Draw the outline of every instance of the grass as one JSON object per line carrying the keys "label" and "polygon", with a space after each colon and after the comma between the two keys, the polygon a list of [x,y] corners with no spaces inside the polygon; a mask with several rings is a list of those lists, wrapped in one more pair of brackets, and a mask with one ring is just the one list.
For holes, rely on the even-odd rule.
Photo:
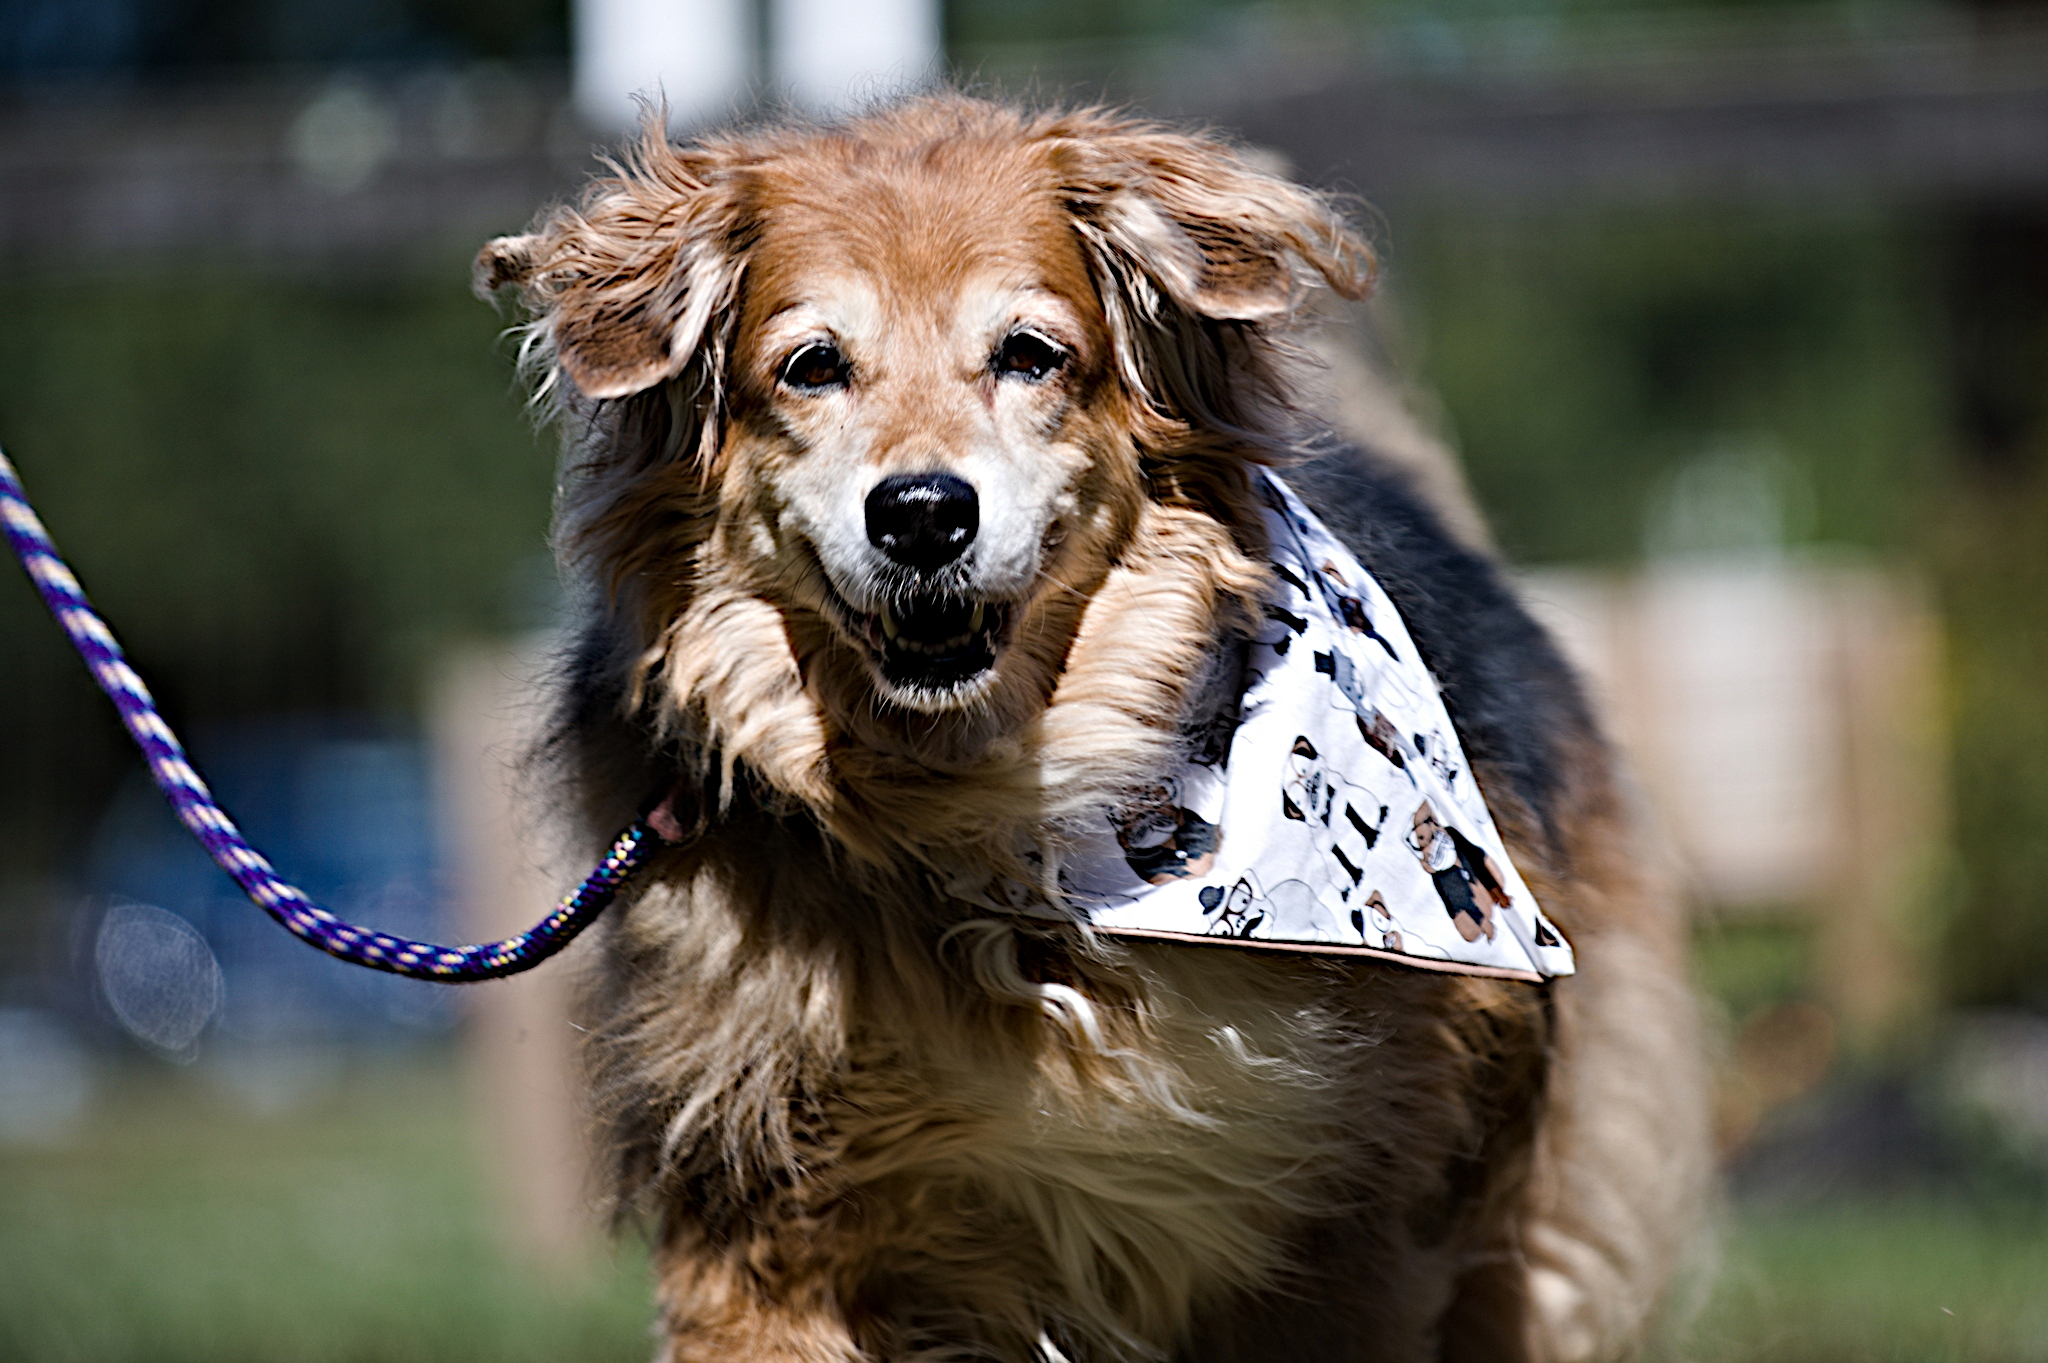
{"label": "grass", "polygon": [[[637,1363],[651,1355],[644,1261],[630,1246],[571,1281],[551,1280],[513,1263],[490,1234],[493,1210],[471,1159],[470,1109],[450,1065],[360,1066],[318,1102],[279,1116],[256,1116],[217,1095],[196,1072],[140,1074],[111,1087],[87,1128],[64,1148],[0,1150],[0,1358],[36,1363],[270,1363],[461,1363],[465,1360]],[[2048,1226],[2037,1202],[1990,1213],[1961,1202],[1926,1198],[1731,1212],[1714,1287],[1677,1356],[1703,1363],[2034,1363],[2048,1357]]]}
{"label": "grass", "polygon": [[122,1084],[76,1141],[62,1149],[0,1153],[0,1358],[48,1363],[201,1363],[412,1363],[645,1360],[651,1352],[644,1264],[630,1251],[571,1282],[552,1281],[513,1262],[491,1235],[492,1211],[472,1162],[465,1104],[453,1068],[383,1067],[353,1073],[323,1101],[272,1119],[248,1115],[185,1073]]}
{"label": "grass", "polygon": [[2028,1212],[1990,1212],[1959,1202],[1913,1199],[1739,1214],[1729,1229],[1714,1294],[1692,1333],[1687,1358],[1747,1363],[2037,1363],[2048,1358],[2048,1226],[2037,1205]]}

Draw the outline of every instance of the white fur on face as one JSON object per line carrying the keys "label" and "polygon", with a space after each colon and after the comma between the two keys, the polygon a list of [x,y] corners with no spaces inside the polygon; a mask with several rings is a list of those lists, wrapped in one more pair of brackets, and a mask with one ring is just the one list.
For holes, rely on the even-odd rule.
{"label": "white fur on face", "polygon": [[869,276],[837,275],[818,280],[805,301],[777,313],[759,333],[764,369],[776,372],[802,346],[820,342],[837,347],[851,365],[846,385],[812,393],[777,383],[771,401],[791,445],[768,472],[782,534],[799,536],[813,547],[835,591],[856,611],[874,612],[907,583],[906,573],[869,542],[865,514],[866,497],[883,479],[900,474],[947,473],[965,480],[979,497],[979,528],[971,547],[941,578],[948,593],[984,600],[1021,602],[1035,592],[1045,546],[1075,509],[1073,489],[1088,467],[1090,455],[1062,433],[1071,404],[1066,367],[1037,380],[995,372],[993,360],[1006,338],[1022,329],[1072,355],[1081,341],[1079,323],[1064,300],[1035,284],[1008,276],[983,277],[954,292],[910,300],[885,298]]}

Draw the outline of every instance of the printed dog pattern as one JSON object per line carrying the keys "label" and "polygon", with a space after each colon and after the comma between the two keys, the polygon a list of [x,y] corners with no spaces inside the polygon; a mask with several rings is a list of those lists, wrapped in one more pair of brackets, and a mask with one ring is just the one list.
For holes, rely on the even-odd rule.
{"label": "printed dog pattern", "polygon": [[1391,602],[1366,570],[1304,509],[1276,476],[1264,475],[1274,584],[1261,632],[1215,683],[1233,693],[1206,697],[1190,722],[1189,759],[1171,779],[1130,799],[1110,817],[1105,835],[1069,850],[1058,873],[1066,904],[1046,911],[1082,912],[1097,929],[1393,955],[1435,968],[1542,978],[1573,971],[1571,951],[1516,873],[1474,780],[1435,684]]}
{"label": "printed dog pattern", "polygon": [[1366,854],[1376,846],[1388,815],[1388,805],[1366,788],[1354,784],[1330,770],[1306,735],[1298,735],[1291,747],[1281,801],[1283,817],[1301,823],[1327,859],[1339,869],[1338,898],[1348,901],[1363,879]]}
{"label": "printed dog pattern", "polygon": [[1131,870],[1149,885],[1163,885],[1208,872],[1214,864],[1220,836],[1218,828],[1179,803],[1178,783],[1153,787],[1138,800],[1119,808],[1113,822],[1118,843]]}
{"label": "printed dog pattern", "polygon": [[1375,890],[1369,893],[1362,906],[1352,909],[1353,927],[1368,945],[1377,944],[1386,951],[1402,952],[1402,938],[1380,892]]}
{"label": "printed dog pattern", "polygon": [[1227,892],[1219,885],[1204,886],[1198,898],[1211,917],[1210,934],[1248,939],[1263,928],[1265,935],[1288,941],[1340,942],[1344,940],[1336,920],[1324,906],[1320,895],[1304,881],[1290,879],[1276,884],[1271,891],[1262,893],[1254,874],[1248,871]]}
{"label": "printed dog pattern", "polygon": [[1485,851],[1453,826],[1442,823],[1429,800],[1425,799],[1416,809],[1408,842],[1429,875],[1447,914],[1463,938],[1470,943],[1483,936],[1492,941],[1496,933],[1495,909],[1508,907],[1513,899],[1502,886],[1499,868]]}

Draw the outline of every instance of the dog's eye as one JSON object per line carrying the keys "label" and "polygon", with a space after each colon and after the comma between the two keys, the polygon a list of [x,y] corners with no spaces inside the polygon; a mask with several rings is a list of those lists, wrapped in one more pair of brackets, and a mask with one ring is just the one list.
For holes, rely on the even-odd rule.
{"label": "dog's eye", "polygon": [[1006,338],[994,356],[993,367],[998,375],[1017,375],[1033,381],[1041,380],[1064,364],[1067,358],[1066,352],[1038,335],[1027,331],[1017,331]]}
{"label": "dog's eye", "polygon": [[850,367],[845,357],[836,347],[823,343],[810,343],[801,347],[785,362],[781,375],[782,382],[795,389],[814,390],[845,386]]}

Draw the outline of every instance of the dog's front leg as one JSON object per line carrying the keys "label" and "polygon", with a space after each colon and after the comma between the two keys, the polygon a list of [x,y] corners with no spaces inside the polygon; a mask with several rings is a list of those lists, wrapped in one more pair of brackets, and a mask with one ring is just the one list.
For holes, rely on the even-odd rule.
{"label": "dog's front leg", "polygon": [[843,1310],[840,1277],[823,1248],[833,1237],[819,1224],[796,1221],[778,1225],[755,1223],[724,1244],[713,1244],[695,1228],[671,1233],[657,1255],[657,1292],[665,1337],[657,1363],[853,1363],[866,1357],[854,1341]]}

